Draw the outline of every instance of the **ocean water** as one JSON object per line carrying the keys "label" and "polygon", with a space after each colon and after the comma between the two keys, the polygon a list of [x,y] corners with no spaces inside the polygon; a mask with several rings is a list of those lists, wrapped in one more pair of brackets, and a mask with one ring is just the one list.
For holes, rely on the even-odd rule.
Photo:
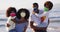
{"label": "ocean water", "polygon": [[[58,21],[51,21],[47,29],[47,32],[60,32],[60,22]],[[5,28],[6,21],[0,21],[0,32],[7,32],[6,27]],[[33,31],[29,26],[26,31],[27,32],[32,32]]]}

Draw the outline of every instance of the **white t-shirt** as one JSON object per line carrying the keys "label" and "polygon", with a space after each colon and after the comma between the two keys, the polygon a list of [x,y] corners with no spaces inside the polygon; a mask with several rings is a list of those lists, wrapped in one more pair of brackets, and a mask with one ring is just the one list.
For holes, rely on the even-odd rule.
{"label": "white t-shirt", "polygon": [[[50,11],[46,13],[45,12],[41,14],[35,14],[37,15],[33,14],[31,16],[31,21],[34,21],[37,25],[35,26],[40,27],[47,27],[48,25],[48,18]],[[42,22],[42,24],[40,19],[42,16],[46,16],[46,20],[45,18],[44,22]],[[39,11],[39,13],[40,13],[40,12]]]}
{"label": "white t-shirt", "polygon": [[10,16],[7,21],[7,23],[11,26],[9,27],[5,27],[7,28],[7,32],[8,31],[15,28],[15,23],[12,21],[10,20],[13,19],[17,16],[13,17]]}

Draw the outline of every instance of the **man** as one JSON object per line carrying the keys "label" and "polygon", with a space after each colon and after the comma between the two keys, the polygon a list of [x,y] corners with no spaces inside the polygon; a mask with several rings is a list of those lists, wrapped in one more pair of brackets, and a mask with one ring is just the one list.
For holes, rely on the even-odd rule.
{"label": "man", "polygon": [[[49,13],[53,6],[52,2],[49,1],[45,2],[44,6],[45,8],[44,8],[44,11],[45,11],[44,13],[41,14],[39,14],[39,17],[38,17],[35,15],[36,14],[36,12],[33,12],[33,14],[31,15],[31,22],[30,23],[31,28],[33,28],[35,30],[35,32],[47,32],[47,28],[49,23],[49,19],[48,19]],[[39,24],[39,25],[34,26],[33,24],[36,22],[37,24]],[[41,21],[39,22],[39,21]],[[39,13],[40,13],[40,12]],[[46,12],[46,13],[45,12]],[[45,14],[44,13],[45,13]]]}
{"label": "man", "polygon": [[[40,27],[36,27],[39,26],[39,25],[36,26],[36,25],[33,25],[35,22],[36,24],[40,24],[41,21],[40,18],[37,17],[36,16],[35,14],[39,14],[39,15],[42,14],[44,12],[38,9],[39,6],[38,6],[38,3],[33,3],[33,8],[35,9],[33,11],[31,16],[31,22],[30,23],[31,28],[33,28],[35,32],[36,32],[41,29]],[[42,27],[42,28],[44,28]],[[39,29],[40,28],[40,29]]]}

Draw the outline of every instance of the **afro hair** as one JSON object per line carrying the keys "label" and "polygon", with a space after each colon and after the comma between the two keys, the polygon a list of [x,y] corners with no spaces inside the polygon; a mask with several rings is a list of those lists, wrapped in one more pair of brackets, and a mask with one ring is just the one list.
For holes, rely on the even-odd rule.
{"label": "afro hair", "polygon": [[26,14],[27,15],[23,18],[28,19],[30,15],[30,14],[29,10],[25,9],[26,8],[22,8],[18,10],[17,14],[17,18],[20,19],[21,19],[21,15],[20,14],[21,12],[25,12]]}
{"label": "afro hair", "polygon": [[53,3],[51,1],[47,1],[44,3],[44,7],[46,7],[46,4],[48,6],[49,10],[51,10],[53,6]]}
{"label": "afro hair", "polygon": [[14,11],[16,14],[16,9],[13,7],[9,7],[6,12],[6,16],[9,17],[11,12]]}

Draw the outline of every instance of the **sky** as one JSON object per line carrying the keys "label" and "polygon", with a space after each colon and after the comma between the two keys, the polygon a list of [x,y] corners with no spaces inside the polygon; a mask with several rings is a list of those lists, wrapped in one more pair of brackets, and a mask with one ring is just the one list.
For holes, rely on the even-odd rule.
{"label": "sky", "polygon": [[32,4],[35,2],[37,2],[38,3],[40,8],[42,8],[44,3],[47,1],[50,1],[54,3],[52,4],[57,4],[58,3],[59,5],[60,1],[60,0],[0,0],[0,10],[5,10],[9,7],[16,7],[16,9],[24,8],[28,8],[26,9],[31,8],[32,8]]}
{"label": "sky", "polygon": [[[0,0],[0,14],[2,14],[0,16],[2,15],[2,17],[6,17],[4,16],[5,15],[6,11],[9,7],[15,7],[17,10],[21,8],[27,8],[27,9],[32,9],[32,5],[35,2],[39,4],[39,9],[44,7],[44,4],[46,1],[51,1],[55,5],[54,7],[55,7],[56,9],[52,9],[56,11],[60,11],[59,9],[60,9],[60,5],[58,5],[58,7],[56,7],[56,4],[60,4],[60,0]],[[58,14],[53,14],[49,16],[53,16],[53,15],[56,16],[57,15],[57,16],[60,16],[60,12]],[[4,15],[3,15],[4,12]],[[58,8],[59,7],[59,9]],[[58,10],[57,9],[58,9]],[[54,12],[55,13],[55,12]]]}

